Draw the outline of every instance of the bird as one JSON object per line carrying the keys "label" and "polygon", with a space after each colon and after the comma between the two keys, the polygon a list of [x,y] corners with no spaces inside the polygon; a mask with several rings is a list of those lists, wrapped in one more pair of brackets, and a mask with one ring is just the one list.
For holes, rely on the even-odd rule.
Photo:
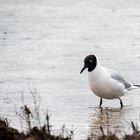
{"label": "bird", "polygon": [[103,102],[103,99],[119,99],[121,107],[121,108],[124,106],[122,101],[120,97],[121,97],[127,93],[130,90],[140,87],[140,85],[132,84],[134,83],[129,82],[126,80],[124,78],[121,74],[116,71],[112,69],[109,69],[101,65],[99,60],[98,57],[93,54],[89,54],[91,55],[86,56],[84,60],[84,65],[80,72],[81,74],[85,69],[89,69],[88,70],[89,86],[93,93],[99,97],[100,97],[100,102],[99,107],[101,107]]}

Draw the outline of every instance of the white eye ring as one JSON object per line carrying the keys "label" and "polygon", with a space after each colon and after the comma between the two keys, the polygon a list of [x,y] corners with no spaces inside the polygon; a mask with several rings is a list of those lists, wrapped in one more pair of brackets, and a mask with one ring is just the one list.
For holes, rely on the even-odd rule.
{"label": "white eye ring", "polygon": [[94,61],[90,60],[88,61],[92,63]]}

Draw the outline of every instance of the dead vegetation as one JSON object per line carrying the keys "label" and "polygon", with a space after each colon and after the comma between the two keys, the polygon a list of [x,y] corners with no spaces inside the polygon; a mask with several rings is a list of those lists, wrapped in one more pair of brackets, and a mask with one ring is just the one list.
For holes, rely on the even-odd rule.
{"label": "dead vegetation", "polygon": [[[65,138],[64,136],[65,126],[63,126],[59,134],[60,135],[56,135],[52,134],[51,129],[49,117],[48,113],[46,113],[46,117],[45,118],[46,120],[44,125],[39,127],[36,126],[32,127],[32,118],[34,114],[33,114],[29,108],[26,105],[22,107],[21,108],[22,113],[21,112],[20,115],[22,114],[22,119],[24,118],[24,121],[26,121],[27,129],[27,131],[19,132],[18,130],[11,127],[10,126],[8,120],[3,118],[0,118],[0,140],[72,140],[73,138],[73,131],[69,131],[69,133]],[[120,138],[115,134],[111,133],[112,132],[105,133],[103,128],[104,127],[100,126],[101,136],[100,133],[98,137],[98,134],[96,138],[89,138],[86,140],[140,140],[140,132],[137,126],[132,122],[131,121],[131,125],[133,132],[134,133],[127,135],[127,134]]]}
{"label": "dead vegetation", "polygon": [[[32,113],[29,108],[26,105],[21,108],[22,110],[22,117],[26,123],[28,127],[28,129],[26,131],[20,132],[18,130],[11,127],[10,126],[8,120],[3,118],[0,118],[0,140],[72,140],[73,135],[73,131],[68,131],[70,132],[65,138],[64,135],[65,128],[64,126],[59,135],[55,135],[51,133],[51,128],[49,119],[49,115],[47,113],[46,116],[46,122],[43,126],[37,127],[36,126],[32,127],[32,123],[31,121],[32,117]],[[21,116],[21,113],[20,114]]]}
{"label": "dead vegetation", "polygon": [[50,133],[50,131],[46,125],[42,126],[41,128],[35,127],[28,129],[28,131],[26,132],[19,132],[18,130],[11,127],[10,127],[8,122],[7,119],[0,119],[0,140],[71,140],[72,138],[72,133],[66,137],[65,137],[62,135],[60,135],[56,136]]}
{"label": "dead vegetation", "polygon": [[48,112],[46,112],[46,113],[43,126],[42,124],[41,126],[41,121],[42,117],[40,117],[40,97],[37,92],[36,89],[31,89],[29,85],[29,92],[31,93],[33,101],[33,109],[31,110],[26,104],[24,100],[24,96],[22,93],[21,99],[23,106],[20,107],[20,110],[17,109],[15,105],[15,112],[18,117],[20,122],[21,128],[23,128],[22,124],[26,125],[26,129],[21,132],[19,132],[19,130],[12,128],[9,124],[8,119],[2,118],[0,118],[0,140],[72,140],[73,136],[73,131],[68,131],[64,128],[66,127],[64,125],[59,132],[59,133],[56,134],[52,132],[50,122],[50,118]]}
{"label": "dead vegetation", "polygon": [[[32,95],[34,107],[34,108],[32,111],[24,102],[24,98],[22,97],[23,106],[21,107],[19,112],[16,111],[16,115],[18,115],[20,123],[23,124],[22,122],[23,120],[25,125],[26,123],[26,127],[27,129],[21,132],[18,130],[10,126],[10,125],[7,118],[0,118],[0,140],[72,140],[74,135],[74,134],[73,130],[69,131],[66,129],[64,124],[59,131],[59,133],[57,134],[52,133],[50,122],[50,118],[48,112],[46,112],[44,124],[42,126],[41,124],[40,109],[40,97],[38,97],[37,92],[36,90],[33,90],[29,87],[30,92]],[[96,138],[89,137],[87,140],[140,140],[140,132],[137,125],[135,125],[132,121],[131,124],[131,128],[132,126],[133,133],[128,135],[124,133],[124,137],[120,138],[115,134],[110,132],[105,133],[103,128],[101,125],[100,128],[101,134],[97,134]]]}

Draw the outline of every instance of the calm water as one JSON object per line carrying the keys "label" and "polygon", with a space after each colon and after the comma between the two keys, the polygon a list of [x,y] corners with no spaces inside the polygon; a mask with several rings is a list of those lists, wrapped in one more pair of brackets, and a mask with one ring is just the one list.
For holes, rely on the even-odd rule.
{"label": "calm water", "polygon": [[[20,128],[19,120],[15,115],[15,104],[18,109],[22,105],[21,100],[21,95],[23,92],[25,101],[31,109],[33,107],[31,97],[28,86],[37,90],[41,98],[40,111],[43,115],[48,109],[51,119],[52,129],[59,129],[64,123],[68,129],[74,128],[75,140],[86,140],[87,136],[91,135],[94,137],[98,132],[101,124],[108,131],[118,132],[118,133],[126,127],[125,130],[131,132],[130,125],[130,120],[139,123],[140,107],[140,90],[136,90],[125,96],[122,99],[125,105],[124,109],[120,109],[119,101],[117,100],[110,101],[104,100],[104,107],[102,111],[98,108],[99,100],[90,90],[87,83],[88,81],[86,71],[80,76],[80,71],[83,65],[83,60],[86,55],[93,53],[97,55],[100,59],[102,64],[107,67],[116,69],[118,71],[129,80],[140,84],[139,74],[140,70],[140,1],[136,0],[133,1],[129,0],[120,1],[120,0],[113,1],[107,0],[102,1],[100,0],[61,0],[57,1],[53,0],[49,1],[50,0],[30,0],[32,1],[25,0],[21,2],[20,0],[4,1],[0,0],[0,92],[1,96],[0,101],[0,116],[9,118],[13,127]],[[41,114],[42,118],[42,121],[45,117]]]}

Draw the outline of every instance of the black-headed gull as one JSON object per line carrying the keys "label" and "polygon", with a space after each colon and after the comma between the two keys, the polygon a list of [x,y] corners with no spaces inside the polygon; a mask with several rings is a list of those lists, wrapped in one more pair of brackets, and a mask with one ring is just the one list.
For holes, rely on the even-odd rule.
{"label": "black-headed gull", "polygon": [[82,73],[86,68],[88,69],[89,81],[89,85],[91,89],[96,95],[100,97],[100,102],[99,106],[101,107],[102,103],[102,98],[107,99],[119,99],[120,101],[121,108],[123,107],[123,103],[120,97],[127,93],[128,90],[135,89],[136,87],[140,87],[140,85],[135,85],[127,81],[117,72],[113,70],[105,68],[106,67],[101,66],[99,61],[97,57],[94,55],[88,55],[84,60],[84,66],[81,71],[80,73]]}

